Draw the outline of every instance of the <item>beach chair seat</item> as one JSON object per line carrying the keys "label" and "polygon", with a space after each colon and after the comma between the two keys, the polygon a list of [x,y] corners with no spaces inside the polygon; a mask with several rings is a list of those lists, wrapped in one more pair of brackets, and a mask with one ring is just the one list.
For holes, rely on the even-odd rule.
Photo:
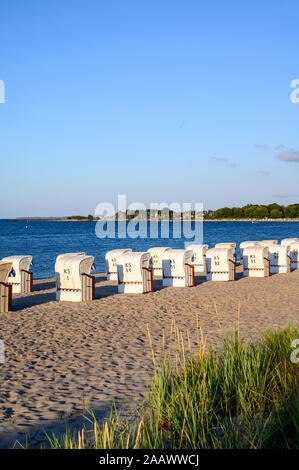
{"label": "beach chair seat", "polygon": [[194,268],[192,261],[193,254],[192,250],[176,249],[171,249],[164,253],[162,264],[163,278],[163,286],[167,287],[171,286],[176,287],[192,287],[195,285]]}
{"label": "beach chair seat", "polygon": [[106,266],[106,270],[107,280],[113,280],[117,281],[118,280],[117,267],[117,262],[120,255],[127,253],[132,252],[131,248],[127,249],[116,249],[108,251],[105,256]]}
{"label": "beach chair seat", "polygon": [[221,247],[209,249],[206,254],[207,268],[207,280],[218,281],[230,281],[235,280],[236,276],[236,270],[235,247]]}
{"label": "beach chair seat", "polygon": [[94,263],[94,256],[89,256],[83,253],[68,253],[57,256],[55,265],[56,287],[56,299],[59,301],[68,301],[75,302],[93,300],[95,297],[95,280],[94,276],[90,274]]}
{"label": "beach chair seat", "polygon": [[3,262],[12,262],[12,269],[8,278],[7,283],[12,285],[12,290],[13,294],[22,293],[29,293],[33,291],[33,274],[30,270],[30,266],[32,265],[32,255],[14,255],[2,259]]}
{"label": "beach chair seat", "polygon": [[5,262],[1,261],[0,264],[0,313],[6,313],[12,310],[12,285],[8,283],[8,279],[12,269],[13,265],[11,262]]}
{"label": "beach chair seat", "polygon": [[127,252],[119,256],[117,262],[118,284],[118,293],[146,293],[153,292],[153,275],[150,266],[150,253],[146,252]]}

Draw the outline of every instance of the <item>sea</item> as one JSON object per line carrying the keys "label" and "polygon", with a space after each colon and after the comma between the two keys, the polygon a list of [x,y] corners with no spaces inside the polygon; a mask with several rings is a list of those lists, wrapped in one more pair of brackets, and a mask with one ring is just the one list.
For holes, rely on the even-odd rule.
{"label": "sea", "polygon": [[[0,259],[12,255],[33,255],[33,269],[34,279],[40,279],[53,277],[56,258],[59,254],[73,252],[84,252],[95,257],[95,273],[105,272],[105,253],[110,250],[118,248],[130,248],[134,251],[145,251],[154,246],[167,246],[178,249],[185,248],[187,244],[191,244],[193,240],[189,238],[193,231],[202,234],[202,242],[212,247],[217,243],[224,242],[237,242],[237,254],[239,254],[239,244],[243,241],[270,239],[276,239],[280,242],[284,238],[290,238],[299,237],[299,222],[263,221],[256,223],[245,221],[220,221],[190,222],[190,233],[185,234],[180,222],[148,222],[144,222],[142,228],[134,227],[128,222],[110,223],[105,227],[99,227],[95,221],[14,221],[0,220]],[[169,236],[166,232],[169,228]],[[127,231],[127,236],[123,236]]]}

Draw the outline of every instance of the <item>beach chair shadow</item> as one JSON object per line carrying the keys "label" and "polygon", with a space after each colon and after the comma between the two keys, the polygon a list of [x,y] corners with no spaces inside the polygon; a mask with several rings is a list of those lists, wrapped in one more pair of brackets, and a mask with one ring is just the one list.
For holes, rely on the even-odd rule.
{"label": "beach chair shadow", "polygon": [[55,289],[56,285],[55,284],[55,280],[46,282],[43,282],[41,279],[39,283],[39,281],[35,281],[34,284],[34,288],[33,286],[34,291],[42,291],[46,290]]}
{"label": "beach chair shadow", "polygon": [[206,276],[196,276],[195,274],[195,286],[197,286],[205,283],[208,282],[206,278]]}
{"label": "beach chair shadow", "polygon": [[101,286],[96,286],[95,291],[95,299],[99,299],[111,296],[117,294],[118,294],[118,289],[117,285],[99,285]]}
{"label": "beach chair shadow", "polygon": [[23,310],[30,307],[47,303],[54,301],[56,301],[56,293],[54,292],[48,292],[50,293],[40,294],[30,295],[24,296],[14,297],[12,303],[12,311],[14,312],[18,311]]}
{"label": "beach chair shadow", "polygon": [[105,282],[107,279],[106,275],[102,273],[95,273],[97,274],[93,274],[94,278],[95,278],[95,282],[96,284]]}
{"label": "beach chair shadow", "polygon": [[154,279],[153,283],[154,291],[158,291],[164,289],[165,287],[162,282],[162,278],[160,279]]}
{"label": "beach chair shadow", "polygon": [[237,281],[244,278],[243,273],[244,272],[237,272],[236,275],[235,281]]}
{"label": "beach chair shadow", "polygon": [[[159,291],[167,288],[167,286],[163,286],[162,278],[160,279],[155,279],[154,282],[154,291]],[[205,277],[203,276],[195,276],[195,286],[197,286],[206,282],[207,282]]]}

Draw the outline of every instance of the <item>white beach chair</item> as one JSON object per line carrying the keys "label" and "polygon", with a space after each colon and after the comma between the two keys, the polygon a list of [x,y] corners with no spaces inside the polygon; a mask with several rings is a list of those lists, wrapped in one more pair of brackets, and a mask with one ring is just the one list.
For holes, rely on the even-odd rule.
{"label": "white beach chair", "polygon": [[118,258],[123,254],[127,253],[132,252],[131,248],[127,249],[116,249],[108,251],[105,256],[106,266],[106,270],[107,280],[118,280],[117,267]]}
{"label": "white beach chair", "polygon": [[206,265],[206,254],[209,248],[209,246],[208,245],[194,244],[186,247],[187,250],[192,250],[193,252],[192,264],[194,267],[194,271],[195,275],[197,275],[206,276],[207,272]]}
{"label": "white beach chair", "polygon": [[270,271],[269,248],[266,246],[256,246],[254,247],[250,247],[244,248],[243,253],[243,277],[270,277]]}
{"label": "white beach chair", "polygon": [[245,241],[240,243],[240,261],[242,265],[243,263],[243,254],[244,248],[252,247],[256,246],[260,246],[260,242],[256,241]]}
{"label": "white beach chair", "polygon": [[67,254],[59,255],[56,260],[55,266],[56,286],[56,299],[60,301],[70,301],[75,302],[91,300],[95,299],[95,278],[90,273],[94,263],[94,257],[85,255],[84,253],[69,253]]}
{"label": "white beach chair", "polygon": [[32,264],[32,255],[16,255],[3,258],[2,262],[12,262],[12,269],[8,278],[7,283],[12,285],[12,293],[29,293],[33,291],[33,272],[29,271]]}
{"label": "white beach chair", "polygon": [[192,250],[176,249],[172,249],[166,252],[165,252],[162,264],[163,268],[163,286],[168,287],[168,286],[179,287],[192,287],[195,285],[194,268],[192,264],[192,258],[193,254]]}
{"label": "white beach chair", "polygon": [[236,276],[236,272],[235,247],[219,247],[217,248],[213,248],[208,250],[206,254],[207,266],[207,280],[218,281],[230,281],[235,280]]}
{"label": "white beach chair", "polygon": [[13,265],[11,262],[7,263],[2,261],[0,263],[0,313],[6,313],[12,310],[12,285],[7,283],[9,275],[12,269]]}
{"label": "white beach chair", "polygon": [[269,247],[270,272],[272,274],[291,273],[291,266],[292,260],[289,254],[290,250],[288,245],[273,245]]}
{"label": "white beach chair", "polygon": [[236,243],[234,242],[223,242],[221,243],[217,243],[215,246],[215,248],[220,248],[233,249],[233,257],[235,261],[236,262],[237,262],[236,247]]}
{"label": "white beach chair", "polygon": [[153,275],[150,266],[150,253],[146,252],[128,252],[119,256],[117,262],[118,284],[118,293],[146,293],[153,292]]}
{"label": "white beach chair", "polygon": [[154,278],[157,277],[162,277],[163,275],[163,270],[162,263],[164,254],[168,251],[172,249],[168,247],[153,247],[148,250],[147,250],[150,254],[150,266],[152,269]]}

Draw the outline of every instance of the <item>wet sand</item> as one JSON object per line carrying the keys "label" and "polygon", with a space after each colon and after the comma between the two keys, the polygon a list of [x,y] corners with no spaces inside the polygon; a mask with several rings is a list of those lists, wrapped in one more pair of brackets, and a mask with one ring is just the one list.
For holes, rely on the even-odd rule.
{"label": "wet sand", "polygon": [[[246,338],[256,338],[263,330],[285,326],[288,322],[299,323],[299,270],[288,274],[275,275],[265,279],[243,278],[239,271],[237,282],[207,282],[202,278],[197,278],[197,286],[193,288],[162,288],[162,281],[155,281],[156,292],[148,294],[118,294],[116,282],[106,281],[104,275],[96,275],[96,300],[82,303],[56,302],[54,279],[38,280],[34,282],[34,293],[13,296],[13,311],[7,314],[0,314],[0,337],[5,343],[5,363],[0,365],[0,447],[9,446],[18,433],[31,432],[36,427],[65,427],[64,417],[77,417],[89,403],[99,416],[103,416],[114,401],[121,407],[131,407],[144,398],[147,375],[152,373],[152,359],[147,330],[148,323],[154,350],[161,353],[164,329],[167,343],[173,319],[186,340],[189,332],[192,349],[196,348],[197,340],[196,316],[208,345],[218,348],[224,335],[234,331],[240,302],[240,334]],[[216,304],[219,316],[215,311]]]}

